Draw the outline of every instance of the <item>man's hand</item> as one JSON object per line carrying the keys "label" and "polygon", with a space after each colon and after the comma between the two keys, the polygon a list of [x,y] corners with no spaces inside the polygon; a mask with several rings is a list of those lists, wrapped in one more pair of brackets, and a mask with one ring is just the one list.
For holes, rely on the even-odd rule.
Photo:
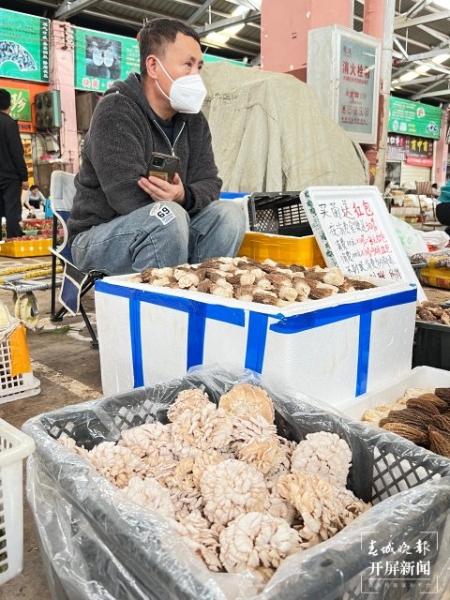
{"label": "man's hand", "polygon": [[24,190],[28,190],[29,188],[29,183],[27,182],[22,182],[22,189]]}
{"label": "man's hand", "polygon": [[138,186],[151,196],[154,201],[172,201],[180,204],[184,204],[185,196],[185,192],[183,184],[178,173],[175,173],[172,183],[168,183],[160,178],[153,176],[147,177],[149,178],[141,177],[138,181]]}

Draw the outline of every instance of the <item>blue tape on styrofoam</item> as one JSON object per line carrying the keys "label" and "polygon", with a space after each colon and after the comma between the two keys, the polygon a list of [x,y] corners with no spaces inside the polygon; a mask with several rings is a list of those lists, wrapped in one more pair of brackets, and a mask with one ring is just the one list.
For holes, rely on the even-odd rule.
{"label": "blue tape on styrofoam", "polygon": [[[241,327],[245,327],[245,314],[248,313],[248,325],[245,367],[262,374],[267,334],[268,330],[281,334],[293,334],[357,317],[359,318],[359,335],[357,377],[355,395],[359,396],[367,391],[372,317],[373,312],[382,309],[417,302],[417,290],[414,286],[408,290],[377,298],[315,310],[304,314],[283,317],[279,315],[270,315],[246,309],[232,308],[179,297],[109,284],[104,280],[98,280],[95,285],[96,291],[126,298],[130,301],[130,324],[133,366],[135,387],[143,385],[144,379],[143,373],[140,304],[144,302],[189,313],[186,369],[203,363],[204,346],[206,323],[208,319],[221,321]],[[268,326],[269,319],[277,320]]]}
{"label": "blue tape on styrofoam", "polygon": [[266,314],[250,311],[249,316],[249,320],[246,352],[245,363],[245,367],[258,373],[262,372],[267,333],[268,314]]}
{"label": "blue tape on styrofoam", "polygon": [[177,297],[161,293],[156,293],[138,289],[113,285],[104,281],[98,280],[95,285],[96,292],[100,292],[129,299],[129,311],[131,350],[134,382],[134,387],[144,386],[143,360],[141,325],[141,303],[147,303],[165,307],[169,309],[185,312],[189,315],[188,320],[188,332],[186,366],[186,370],[192,367],[203,363],[204,342],[207,319],[224,322],[241,327],[245,327],[245,310],[241,309],[210,304],[190,299]]}

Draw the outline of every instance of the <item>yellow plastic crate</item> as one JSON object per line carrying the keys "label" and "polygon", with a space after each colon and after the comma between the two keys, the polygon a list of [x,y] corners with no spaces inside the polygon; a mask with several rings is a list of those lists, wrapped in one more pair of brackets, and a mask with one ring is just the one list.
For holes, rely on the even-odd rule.
{"label": "yellow plastic crate", "polygon": [[0,245],[0,256],[14,257],[18,258],[25,257],[51,255],[50,249],[52,245],[52,239],[40,238],[37,237],[35,240],[23,240],[7,241]]}
{"label": "yellow plastic crate", "polygon": [[261,262],[268,258],[278,262],[289,264],[300,264],[306,267],[311,267],[317,265],[324,267],[326,265],[318,245],[314,236],[296,237],[278,235],[255,232],[246,232],[240,248],[238,252],[238,256],[245,256]]}
{"label": "yellow plastic crate", "polygon": [[423,267],[420,271],[419,278],[421,283],[434,287],[445,289],[450,289],[450,268],[436,268],[426,266],[428,267]]}

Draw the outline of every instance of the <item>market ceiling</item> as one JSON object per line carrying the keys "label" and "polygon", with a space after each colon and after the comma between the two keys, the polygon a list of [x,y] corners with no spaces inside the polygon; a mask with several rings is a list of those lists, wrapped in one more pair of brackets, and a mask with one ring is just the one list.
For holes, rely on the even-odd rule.
{"label": "market ceiling", "polygon": [[[260,18],[261,0],[133,0],[125,5],[122,0],[2,0],[2,7],[52,19],[58,18],[79,26],[133,37],[141,27],[145,18],[171,17],[180,19],[196,28],[202,39],[203,51],[255,64],[259,63],[260,47]],[[398,96],[435,105],[448,105],[450,101],[450,0],[395,0],[392,65],[392,93]],[[354,0],[353,29],[360,32],[363,27],[364,0]]]}

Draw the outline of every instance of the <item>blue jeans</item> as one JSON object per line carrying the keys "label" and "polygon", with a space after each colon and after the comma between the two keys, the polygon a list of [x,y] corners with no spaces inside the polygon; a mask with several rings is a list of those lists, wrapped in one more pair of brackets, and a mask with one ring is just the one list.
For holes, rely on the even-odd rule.
{"label": "blue jeans", "polygon": [[174,202],[158,202],[139,209],[127,215],[117,217],[111,221],[94,227],[77,235],[71,245],[72,256],[76,266],[83,270],[98,269],[112,275],[116,275],[139,272],[148,267],[159,267],[174,266],[186,263],[198,263],[210,258],[222,256],[235,256],[241,244],[245,230],[245,216],[241,207],[231,201],[219,201],[214,201],[200,212],[190,217],[183,207]]}

